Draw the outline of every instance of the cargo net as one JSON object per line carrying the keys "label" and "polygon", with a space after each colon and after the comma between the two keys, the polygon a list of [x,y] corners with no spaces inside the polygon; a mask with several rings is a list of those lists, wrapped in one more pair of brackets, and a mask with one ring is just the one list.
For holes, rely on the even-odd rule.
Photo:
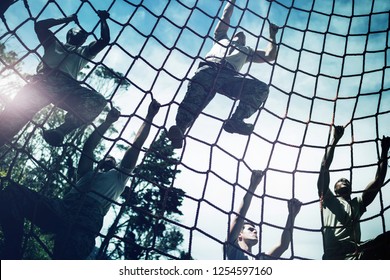
{"label": "cargo net", "polygon": [[[331,190],[337,178],[346,177],[351,181],[356,196],[374,179],[381,148],[379,139],[390,134],[389,48],[389,2],[380,0],[358,2],[352,1],[300,1],[296,0],[258,1],[237,1],[231,24],[232,30],[240,27],[247,35],[247,45],[253,48],[264,48],[268,42],[268,23],[272,22],[281,27],[277,36],[279,51],[275,63],[248,64],[240,72],[269,84],[269,97],[261,109],[247,121],[255,124],[254,132],[249,136],[226,133],[221,127],[238,102],[218,94],[203,111],[188,132],[183,149],[173,151],[163,134],[174,122],[177,109],[186,92],[188,82],[213,43],[213,30],[226,2],[199,0],[157,1],[90,1],[15,1],[2,15],[0,44],[0,104],[3,109],[34,72],[44,52],[34,32],[34,22],[41,19],[62,17],[77,14],[81,26],[96,38],[100,36],[98,10],[106,10],[111,14],[108,19],[111,35],[110,43],[80,74],[78,81],[104,95],[110,105],[121,109],[121,118],[106,135],[96,154],[96,161],[108,153],[117,154],[120,159],[146,115],[147,106],[153,98],[163,105],[154,120],[150,134],[139,159],[139,165],[120,200],[113,202],[90,258],[133,259],[225,259],[223,249],[232,215],[236,212],[248,187],[252,170],[259,169],[266,172],[254,196],[246,218],[258,225],[259,241],[253,253],[266,252],[278,243],[288,215],[287,201],[294,197],[304,203],[295,221],[291,246],[281,257],[287,259],[320,259],[323,253],[322,222],[316,183],[321,161],[330,139],[333,125],[345,125],[345,134],[337,146],[331,170]],[[43,142],[40,129],[53,127],[63,120],[64,111],[49,105],[39,112],[1,151],[1,188],[16,182],[52,198],[61,198],[74,183],[77,162],[85,139],[102,120],[107,110],[91,124],[68,136],[64,147],[54,148]],[[361,220],[362,240],[371,239],[390,228],[390,190],[387,177],[382,189]],[[24,258],[51,258],[53,240],[31,223],[25,222]],[[62,42],[71,24],[55,29],[56,36]]]}

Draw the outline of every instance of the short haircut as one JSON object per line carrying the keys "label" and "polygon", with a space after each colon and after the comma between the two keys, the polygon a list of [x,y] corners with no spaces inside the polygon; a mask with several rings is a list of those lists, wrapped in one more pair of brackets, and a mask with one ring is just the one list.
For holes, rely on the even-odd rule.
{"label": "short haircut", "polygon": [[248,221],[245,221],[241,230],[242,231],[245,227],[247,225],[254,227],[255,227],[257,226],[253,223]]}
{"label": "short haircut", "polygon": [[336,185],[340,182],[348,183],[351,188],[351,184],[349,180],[345,178],[341,178],[339,179],[338,179],[334,185],[334,191],[336,189]]}

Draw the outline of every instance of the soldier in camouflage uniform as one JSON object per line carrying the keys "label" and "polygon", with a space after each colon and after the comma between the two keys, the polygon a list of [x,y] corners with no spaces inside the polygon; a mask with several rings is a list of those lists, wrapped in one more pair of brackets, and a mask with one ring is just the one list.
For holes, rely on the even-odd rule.
{"label": "soldier in camouflage uniform", "polygon": [[63,142],[64,136],[79,127],[92,121],[101,113],[107,102],[103,96],[97,92],[84,87],[76,80],[81,69],[85,67],[87,63],[109,44],[110,38],[109,30],[106,20],[110,14],[105,11],[97,11],[101,21],[101,38],[83,47],[88,36],[87,32],[79,28],[73,28],[68,31],[66,45],[59,42],[50,28],[62,24],[66,24],[73,21],[78,25],[78,19],[76,15],[60,19],[48,19],[36,22],[35,28],[38,38],[44,48],[44,54],[41,62],[37,68],[37,75],[33,76],[30,82],[19,92],[11,103],[0,114],[0,147],[7,143],[40,110],[51,103],[67,111],[64,123],[55,129],[47,130],[43,133],[44,139],[53,146],[60,146]]}
{"label": "soldier in camouflage uniform", "polygon": [[223,127],[226,132],[247,135],[252,133],[254,125],[245,123],[243,120],[253,115],[260,107],[264,103],[268,96],[268,86],[264,83],[258,80],[248,78],[241,74],[239,72],[245,63],[250,62],[260,63],[273,61],[276,57],[277,47],[275,41],[275,37],[279,28],[271,23],[270,28],[270,40],[267,50],[255,50],[245,45],[246,41],[245,34],[241,31],[234,34],[231,40],[228,38],[227,33],[230,26],[230,21],[236,0],[230,0],[226,5],[224,9],[222,18],[218,23],[214,32],[215,44],[206,56],[205,61],[201,62],[197,71],[189,83],[187,92],[184,99],[180,105],[176,117],[176,124],[169,129],[168,136],[174,148],[181,148],[183,144],[184,134],[201,112],[213,98],[217,92],[232,98],[240,100],[239,104],[231,118],[226,121]]}
{"label": "soldier in camouflage uniform", "polygon": [[53,259],[86,259],[95,247],[95,239],[98,235],[102,226],[104,217],[108,211],[113,201],[117,200],[122,193],[132,171],[135,167],[142,147],[148,137],[153,119],[159,110],[160,104],[153,100],[143,124],[139,130],[133,143],[128,149],[117,167],[115,158],[108,156],[99,162],[94,170],[94,151],[105,133],[112,123],[119,119],[120,112],[113,108],[108,114],[106,119],[89,137],[84,145],[78,166],[77,173],[79,179],[69,192],[61,199],[50,199],[39,193],[17,184],[12,184],[0,193],[0,221],[4,236],[4,243],[0,255],[0,259],[22,259],[23,226],[25,218],[40,228],[46,233],[55,234],[55,240],[53,252]]}

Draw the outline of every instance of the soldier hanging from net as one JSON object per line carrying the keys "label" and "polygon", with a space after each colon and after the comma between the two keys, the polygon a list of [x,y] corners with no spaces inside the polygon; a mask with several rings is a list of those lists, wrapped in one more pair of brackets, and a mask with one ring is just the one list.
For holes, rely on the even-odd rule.
{"label": "soldier hanging from net", "polygon": [[214,35],[215,41],[214,45],[210,51],[206,56],[204,61],[200,63],[199,67],[194,76],[189,82],[188,89],[184,99],[180,105],[176,117],[176,124],[169,129],[168,136],[174,148],[181,148],[183,145],[184,135],[186,131],[192,124],[201,112],[213,98],[217,92],[223,94],[232,98],[240,100],[239,104],[231,118],[226,121],[223,127],[226,132],[246,135],[250,135],[255,127],[251,124],[247,124],[243,120],[253,115],[260,107],[263,102],[267,99],[269,90],[266,84],[258,80],[247,78],[239,73],[244,64],[250,62],[261,63],[274,61],[276,57],[277,49],[275,37],[279,28],[271,23],[269,31],[270,36],[267,50],[254,50],[246,45],[246,37],[243,31],[236,32],[231,40],[226,36],[230,26],[230,19],[234,11],[235,0],[229,0],[225,6],[221,20],[217,24]]}
{"label": "soldier hanging from net", "polygon": [[255,259],[259,260],[270,259],[278,259],[288,248],[292,239],[292,232],[296,216],[299,212],[301,207],[301,202],[294,198],[288,201],[288,208],[289,214],[287,219],[285,228],[282,233],[280,243],[268,252],[259,254],[255,257],[252,256],[252,247],[258,243],[258,237],[255,225],[245,220],[245,217],[249,208],[255,191],[261,181],[263,176],[263,172],[259,170],[255,170],[252,172],[250,184],[248,191],[245,195],[238,211],[238,215],[233,218],[229,231],[229,233],[226,244],[226,255],[229,260],[251,260]]}
{"label": "soldier hanging from net", "polygon": [[318,189],[323,209],[324,229],[323,227],[324,243],[324,252],[323,259],[337,259],[341,260],[348,259],[390,259],[390,231],[384,233],[369,241],[361,242],[360,219],[366,210],[366,207],[372,203],[383,184],[387,173],[387,165],[388,161],[387,156],[390,145],[390,137],[383,137],[381,144],[382,150],[375,178],[367,186],[359,197],[351,198],[352,189],[351,184],[347,179],[342,178],[337,181],[334,187],[334,194],[330,191],[329,186],[330,181],[329,168],[333,160],[334,152],[336,146],[338,142],[344,134],[344,127],[340,126],[336,126],[334,130],[333,140],[322,161],[318,183]]}
{"label": "soldier hanging from net", "polygon": [[47,19],[36,22],[35,31],[40,42],[44,48],[44,54],[41,62],[37,68],[37,74],[31,80],[16,96],[10,104],[0,114],[0,147],[10,141],[27,122],[31,120],[38,111],[51,103],[67,111],[64,123],[55,129],[46,130],[42,133],[44,138],[50,145],[60,146],[67,134],[85,124],[92,122],[102,111],[106,104],[105,98],[97,92],[81,86],[77,79],[80,70],[92,59],[109,44],[110,39],[109,28],[106,20],[110,14],[105,11],[97,11],[101,21],[101,38],[87,45],[83,46],[88,36],[87,32],[80,28],[76,27],[69,30],[66,37],[66,44],[61,43],[50,29],[55,26],[74,22],[79,26],[77,15],[59,19]]}
{"label": "soldier hanging from net", "polygon": [[110,207],[112,202],[117,200],[122,193],[132,171],[135,167],[142,147],[149,134],[152,122],[160,107],[159,102],[153,101],[149,106],[148,113],[143,124],[140,128],[133,143],[127,150],[118,167],[114,157],[108,156],[99,163],[94,171],[94,151],[111,124],[119,119],[119,111],[112,109],[108,114],[105,121],[90,135],[84,145],[78,165],[77,174],[79,179],[75,185],[63,199],[50,199],[26,187],[15,184],[8,186],[4,191],[0,192],[0,222],[2,226],[4,237],[4,244],[0,255],[1,259],[22,259],[23,224],[25,218],[41,228],[44,232],[54,234],[55,240],[53,254],[53,259],[86,259],[95,246],[95,239],[98,235],[103,223],[103,219]]}

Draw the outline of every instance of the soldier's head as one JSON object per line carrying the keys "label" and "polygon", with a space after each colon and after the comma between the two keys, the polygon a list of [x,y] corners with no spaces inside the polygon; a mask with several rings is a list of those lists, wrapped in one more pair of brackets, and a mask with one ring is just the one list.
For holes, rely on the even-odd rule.
{"label": "soldier's head", "polygon": [[116,167],[116,162],[115,158],[109,155],[103,159],[98,163],[97,168],[97,169],[101,171],[106,172]]}
{"label": "soldier's head", "polygon": [[352,190],[350,182],[345,178],[341,178],[335,183],[334,190],[335,194],[346,199],[349,198],[352,192]]}
{"label": "soldier's head", "polygon": [[82,45],[86,40],[88,36],[88,33],[84,30],[77,27],[70,29],[67,33],[66,40],[67,38],[67,44],[78,47]]}
{"label": "soldier's head", "polygon": [[241,45],[244,46],[245,46],[246,42],[246,36],[244,32],[243,31],[240,31],[236,32],[233,36],[232,41],[236,42]]}
{"label": "soldier's head", "polygon": [[256,227],[254,224],[247,222],[245,222],[238,237],[238,241],[246,243],[249,246],[253,246],[257,244],[258,242],[258,237]]}

